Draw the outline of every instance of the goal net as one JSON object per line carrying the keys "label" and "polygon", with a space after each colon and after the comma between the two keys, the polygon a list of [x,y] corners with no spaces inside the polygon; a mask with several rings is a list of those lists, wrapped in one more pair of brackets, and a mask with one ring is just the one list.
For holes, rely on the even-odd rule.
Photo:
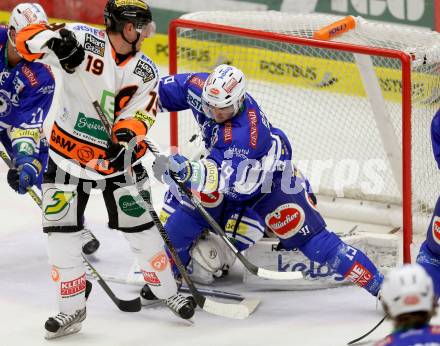
{"label": "goal net", "polygon": [[[440,34],[393,25],[372,23],[360,18],[345,19],[323,32],[331,38],[313,39],[317,31],[344,18],[317,14],[298,15],[275,12],[193,12],[170,24],[170,73],[210,71],[220,63],[230,63],[243,70],[249,82],[248,92],[257,100],[273,125],[284,130],[292,141],[294,162],[309,179],[318,197],[318,206],[325,216],[386,226],[389,230],[403,229],[403,260],[410,261],[413,234],[424,236],[440,190],[440,174],[432,153],[430,138],[430,123],[440,104]],[[191,114],[172,115],[171,132],[171,145],[182,145],[198,130]]]}

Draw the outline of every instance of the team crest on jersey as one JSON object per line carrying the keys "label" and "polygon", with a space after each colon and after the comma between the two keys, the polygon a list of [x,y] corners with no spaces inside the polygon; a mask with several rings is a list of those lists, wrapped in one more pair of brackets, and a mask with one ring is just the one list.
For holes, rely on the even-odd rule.
{"label": "team crest on jersey", "polygon": [[440,218],[439,216],[435,216],[433,220],[432,227],[432,234],[433,238],[437,244],[440,244]]}
{"label": "team crest on jersey", "polygon": [[154,79],[156,75],[153,69],[150,64],[145,61],[139,60],[134,70],[134,74],[135,74],[141,77],[144,83],[146,83]]}
{"label": "team crest on jersey", "polygon": [[96,37],[86,32],[85,37],[84,49],[102,57],[104,57],[105,47],[105,42],[102,40],[97,39]]}
{"label": "team crest on jersey", "polygon": [[293,236],[300,231],[304,223],[305,219],[305,213],[303,209],[297,204],[292,203],[288,203],[280,206],[266,216],[265,221],[268,226],[276,235],[282,239],[287,239]]}

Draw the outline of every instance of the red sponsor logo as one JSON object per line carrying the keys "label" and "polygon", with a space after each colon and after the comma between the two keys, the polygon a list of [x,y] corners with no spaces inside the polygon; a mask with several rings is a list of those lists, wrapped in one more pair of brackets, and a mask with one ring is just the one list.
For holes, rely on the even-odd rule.
{"label": "red sponsor logo", "polygon": [[416,305],[420,303],[420,297],[419,297],[416,295],[410,295],[412,296],[407,296],[403,299],[403,303],[410,306],[412,305]]}
{"label": "red sponsor logo", "polygon": [[33,87],[37,85],[38,85],[38,81],[35,75],[32,71],[28,66],[24,65],[23,67],[22,65],[22,71],[24,75],[28,80],[31,86]]}
{"label": "red sponsor logo", "polygon": [[52,266],[51,271],[51,277],[54,282],[55,282],[59,281],[60,277],[59,271],[57,267],[56,266]]}
{"label": "red sponsor logo", "polygon": [[235,78],[231,78],[223,87],[223,88],[227,93],[231,93],[231,92],[235,87],[238,83],[236,79]]}
{"label": "red sponsor logo", "polygon": [[266,216],[265,221],[269,228],[278,236],[283,239],[289,238],[296,234],[301,228],[303,226],[305,219],[305,215],[303,209],[299,205],[290,203],[279,206],[275,211],[274,211]]}
{"label": "red sponsor logo", "polygon": [[156,271],[161,271],[165,270],[169,262],[168,263],[168,258],[165,252],[163,251],[161,251],[161,252],[157,254],[151,259],[150,264]]}
{"label": "red sponsor logo", "polygon": [[347,273],[346,273],[345,277],[348,281],[352,282],[361,287],[363,287],[368,284],[371,280],[373,276],[372,275],[363,265],[357,262],[356,261]]}
{"label": "red sponsor logo", "polygon": [[440,334],[440,326],[431,326],[431,328],[430,329],[432,334]]}
{"label": "red sponsor logo", "polygon": [[191,77],[189,82],[194,85],[201,89],[203,88],[205,81],[198,77],[199,76],[194,76],[192,77]]}
{"label": "red sponsor logo", "polygon": [[232,125],[231,121],[228,121],[224,123],[224,142],[227,143],[232,141]]}
{"label": "red sponsor logo", "polygon": [[436,216],[435,216],[433,221],[432,228],[432,234],[435,241],[440,244],[440,217]]}
{"label": "red sponsor logo", "polygon": [[86,278],[84,273],[82,276],[73,280],[65,282],[61,282],[61,287],[60,285],[61,292],[61,296],[71,296],[76,295],[85,291],[86,285]]}
{"label": "red sponsor logo", "polygon": [[221,91],[216,88],[212,88],[209,90],[210,94],[214,95],[218,95],[220,92]]}
{"label": "red sponsor logo", "polygon": [[256,113],[254,110],[249,110],[247,116],[248,114],[248,118],[250,126],[250,146],[254,149],[256,149],[257,144],[258,140],[258,121]]}
{"label": "red sponsor logo", "polygon": [[219,205],[223,200],[224,195],[222,194],[217,191],[215,191],[211,193],[201,193],[197,191],[193,190],[192,189],[193,194],[199,199],[203,206],[207,207],[208,208],[213,208]]}
{"label": "red sponsor logo", "polygon": [[156,286],[161,284],[161,283],[155,272],[149,272],[142,270],[143,275],[145,282],[152,285],[156,285]]}

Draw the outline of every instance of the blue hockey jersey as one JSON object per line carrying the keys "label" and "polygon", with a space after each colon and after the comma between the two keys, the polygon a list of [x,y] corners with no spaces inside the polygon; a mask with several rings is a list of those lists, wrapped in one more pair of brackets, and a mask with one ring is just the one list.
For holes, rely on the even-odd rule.
{"label": "blue hockey jersey", "polygon": [[[248,199],[263,191],[266,187],[269,191],[271,186],[265,186],[265,181],[271,181],[271,175],[282,167],[283,161],[291,159],[291,151],[289,142],[283,132],[270,124],[265,115],[253,98],[247,93],[239,113],[229,120],[223,123],[217,123],[203,113],[201,99],[203,85],[209,74],[205,73],[195,73],[193,74],[179,74],[162,78],[159,87],[159,109],[163,111],[179,111],[187,109],[191,109],[202,133],[204,142],[210,154],[204,160],[207,168],[204,183],[200,191],[208,193],[217,190],[225,194],[226,198],[239,201]],[[217,167],[218,175],[212,173],[211,167]]]}
{"label": "blue hockey jersey", "polygon": [[[30,62],[22,60],[14,67],[8,66],[7,47],[8,43],[7,28],[0,25],[0,132],[2,132],[1,138],[11,156],[15,157],[20,154],[33,156],[39,158],[40,143],[46,143],[46,141],[41,142],[42,137],[41,132],[43,122],[49,112],[55,88],[55,84],[52,72],[47,66],[40,63]],[[6,143],[8,138],[11,143]],[[47,147],[43,150],[47,151]]]}
{"label": "blue hockey jersey", "polygon": [[440,346],[440,326],[426,326],[419,329],[413,329],[405,331],[400,331],[392,333],[382,340],[376,343],[375,346]]}

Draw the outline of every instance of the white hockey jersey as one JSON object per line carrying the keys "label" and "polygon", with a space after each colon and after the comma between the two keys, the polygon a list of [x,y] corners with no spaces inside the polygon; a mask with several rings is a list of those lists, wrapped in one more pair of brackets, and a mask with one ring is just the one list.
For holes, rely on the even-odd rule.
{"label": "white hockey jersey", "polygon": [[[123,119],[136,119],[141,121],[147,131],[155,123],[158,79],[158,71],[154,63],[146,56],[140,52],[118,64],[116,54],[105,31],[79,23],[51,25],[31,25],[20,31],[17,37],[17,49],[28,60],[38,60],[61,69],[63,78],[59,113],[55,117],[50,136],[50,157],[61,169],[77,177],[94,180],[105,178],[124,173],[108,166],[105,154],[108,138],[106,131],[93,106],[92,101],[83,83],[87,83],[94,99],[98,101],[104,113],[112,125]],[[58,30],[63,27],[74,32],[78,41],[82,44],[85,50],[85,58],[81,65],[76,68],[75,73],[69,74],[60,68],[54,52],[45,45],[50,38],[59,37]],[[137,159],[145,154],[146,147],[138,154]]]}

